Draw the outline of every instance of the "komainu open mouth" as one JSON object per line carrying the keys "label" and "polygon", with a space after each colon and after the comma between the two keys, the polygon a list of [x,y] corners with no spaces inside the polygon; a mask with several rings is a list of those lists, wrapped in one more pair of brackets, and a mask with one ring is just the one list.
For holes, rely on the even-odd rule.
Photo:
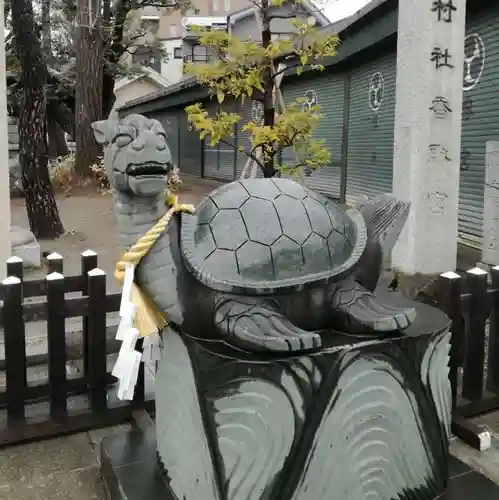
{"label": "komainu open mouth", "polygon": [[166,176],[169,171],[168,165],[163,164],[155,162],[147,162],[139,165],[135,164],[129,165],[126,170],[126,174],[132,177],[145,176]]}

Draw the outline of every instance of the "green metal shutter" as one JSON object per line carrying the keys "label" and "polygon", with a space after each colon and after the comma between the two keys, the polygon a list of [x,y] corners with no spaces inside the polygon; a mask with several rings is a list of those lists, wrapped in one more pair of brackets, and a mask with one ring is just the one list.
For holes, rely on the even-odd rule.
{"label": "green metal shutter", "polygon": [[[259,103],[246,98],[243,102],[239,100],[238,107],[238,113],[241,117],[241,121],[237,125],[236,129],[237,145],[242,146],[248,151],[251,151],[250,135],[250,131],[243,131],[243,128],[246,123],[260,119],[263,119],[262,109],[263,109]],[[248,159],[247,155],[238,151],[236,158],[236,179],[239,179],[243,171]],[[263,174],[259,167],[257,171],[257,176],[261,177]],[[252,171],[247,171],[247,177],[251,172]]]}
{"label": "green metal shutter", "polygon": [[[218,145],[211,146],[209,141],[209,137],[205,137],[204,142],[204,177],[212,179],[216,179],[218,168]],[[216,115],[217,106],[215,101],[209,101],[205,103],[205,108],[208,112],[210,116]]]}
{"label": "green metal shutter", "polygon": [[202,173],[202,150],[203,145],[198,132],[188,125],[187,114],[183,111],[180,116],[180,158],[179,165],[181,172],[198,177],[201,177]]}
{"label": "green metal shutter", "polygon": [[[236,152],[234,147],[220,142],[218,146],[219,151],[218,162],[218,170],[216,179],[221,180],[233,181],[235,177],[235,170]],[[228,113],[236,112],[236,102],[227,99],[222,106],[223,110]],[[231,135],[225,138],[228,143],[234,145],[235,139],[236,141],[234,131]]]}
{"label": "green metal shutter", "polygon": [[474,57],[470,65],[470,71],[468,75],[468,64],[464,66],[465,71],[463,103],[462,139],[459,212],[459,231],[466,236],[470,235],[480,240],[482,235],[485,171],[485,152],[487,140],[499,140],[499,39],[497,27],[499,23],[499,8],[495,7],[472,17],[467,23],[465,47],[465,52],[468,57],[473,56],[476,48],[478,57]]}
{"label": "green metal shutter", "polygon": [[[326,145],[331,153],[331,163],[309,172],[305,179],[307,186],[330,197],[339,198],[341,178],[341,149],[343,129],[344,101],[344,77],[339,74],[315,74],[313,78],[296,78],[293,83],[283,85],[283,95],[285,102],[291,102],[299,98],[304,98],[311,104],[317,103],[320,107],[321,121],[314,133],[313,137],[317,139],[326,139]],[[295,161],[293,153],[290,149],[282,152],[282,163]]]}
{"label": "green metal shutter", "polygon": [[362,65],[351,72],[350,104],[348,131],[347,179],[347,196],[356,196],[362,194],[369,196],[392,191],[393,151],[395,106],[396,56],[395,52],[383,57]]}
{"label": "green metal shutter", "polygon": [[[220,143],[210,147],[209,138],[205,138],[205,168],[204,173],[206,178],[224,181],[232,181],[234,178],[234,164],[235,154],[232,147]],[[210,116],[215,116],[220,106],[216,100],[210,100],[205,104],[205,108],[208,112]],[[228,110],[232,109],[232,104],[224,105],[224,108]],[[228,140],[233,141],[234,137],[229,137]]]}
{"label": "green metal shutter", "polygon": [[167,136],[167,142],[172,154],[173,163],[179,166],[180,158],[180,145],[179,122],[179,113],[166,111],[166,112],[151,114],[150,117],[159,121],[163,126]]}

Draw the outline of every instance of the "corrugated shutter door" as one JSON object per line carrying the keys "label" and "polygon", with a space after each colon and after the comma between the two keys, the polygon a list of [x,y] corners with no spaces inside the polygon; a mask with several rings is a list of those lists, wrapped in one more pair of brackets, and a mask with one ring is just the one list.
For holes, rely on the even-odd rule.
{"label": "corrugated shutter door", "polygon": [[347,178],[347,196],[356,196],[362,194],[369,196],[392,191],[393,153],[395,102],[396,54],[392,53],[381,58],[363,65],[351,72],[350,107],[348,134]]}
{"label": "corrugated shutter door", "polygon": [[155,118],[162,123],[166,133],[168,145],[171,151],[172,155],[173,163],[178,166],[179,162],[179,142],[180,138],[179,133],[179,117],[177,114],[169,112],[171,113],[166,113],[158,114]]}
{"label": "corrugated shutter door", "polygon": [[[216,179],[218,168],[218,145],[210,146],[209,138],[205,137],[204,142],[204,177],[212,179]],[[205,108],[208,112],[211,117],[217,112],[217,106],[215,101],[209,101],[205,104]]]}
{"label": "corrugated shutter door", "polygon": [[[304,97],[305,89],[302,80],[295,80],[291,83],[286,84],[286,80],[284,78],[282,89],[283,98],[286,104],[289,104],[293,102],[298,98]],[[290,147],[282,150],[280,157],[280,164],[290,167],[296,164],[296,158],[292,148]],[[297,171],[292,174],[282,174],[286,176],[291,176],[296,180],[298,180]]]}
{"label": "corrugated shutter door", "polygon": [[[323,166],[308,173],[306,180],[306,185],[330,197],[339,198],[340,192],[341,170],[341,148],[343,128],[344,88],[343,76],[334,74],[320,75],[315,74],[313,79],[298,78],[293,83],[283,86],[283,94],[285,102],[291,102],[299,98],[304,98],[309,105],[319,104],[322,117],[313,137],[326,139],[326,145],[331,153],[331,164]],[[291,149],[283,151],[282,160],[284,164],[294,162],[294,155]]]}
{"label": "corrugated shutter door", "polygon": [[202,163],[202,141],[197,131],[188,125],[187,116],[186,112],[182,112],[180,116],[180,160],[179,165],[181,172],[198,177],[201,177]]}
{"label": "corrugated shutter door", "polygon": [[[238,113],[241,117],[241,121],[237,125],[237,142],[238,146],[243,146],[247,151],[251,151],[250,132],[242,130],[245,124],[250,121],[254,121],[263,118],[262,109],[263,109],[259,103],[246,98],[243,103],[241,100],[238,105]],[[243,171],[248,159],[247,155],[238,151],[236,157],[236,179],[239,179]],[[258,168],[257,173],[258,178],[262,176],[262,172],[260,168]],[[251,170],[247,172],[247,177],[251,172]]]}
{"label": "corrugated shutter door", "polygon": [[[218,162],[218,169],[215,178],[218,180],[233,181],[235,174],[235,164],[236,152],[232,146],[220,142],[218,146],[219,151]],[[222,107],[225,112],[230,113],[235,111],[235,101],[225,101],[221,107]],[[225,138],[229,144],[234,144],[235,140],[234,133],[226,138]]]}
{"label": "corrugated shutter door", "polygon": [[163,113],[155,113],[150,115],[149,114],[150,118],[158,120],[163,126],[167,136],[167,142],[172,154],[173,163],[178,166],[179,162],[179,138],[180,140],[179,131],[179,114],[171,112],[165,112]]}
{"label": "corrugated shutter door", "polygon": [[[226,181],[230,181],[234,179],[234,164],[235,154],[234,149],[229,146],[220,143],[214,146],[210,146],[209,139],[205,138],[205,177],[216,180]],[[205,108],[209,113],[210,116],[214,116],[217,112],[220,106],[216,100],[211,100],[206,103]],[[229,103],[222,106],[228,111],[232,108],[233,104]],[[233,141],[234,137],[228,137],[229,142]]]}
{"label": "corrugated shutter door", "polygon": [[463,107],[459,218],[459,232],[479,238],[482,236],[485,170],[485,150],[487,140],[499,140],[499,38],[497,28],[499,21],[499,9],[495,7],[474,16],[469,19],[465,44],[465,57],[469,57],[469,66],[465,63]]}

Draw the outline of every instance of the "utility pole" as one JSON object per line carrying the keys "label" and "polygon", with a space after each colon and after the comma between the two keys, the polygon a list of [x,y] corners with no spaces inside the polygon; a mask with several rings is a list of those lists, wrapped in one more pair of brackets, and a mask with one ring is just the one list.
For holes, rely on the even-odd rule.
{"label": "utility pole", "polygon": [[10,229],[11,224],[10,215],[9,163],[8,135],[7,98],[6,80],[5,41],[4,24],[5,26],[4,13],[4,0],[0,0],[0,102],[0,279],[4,279],[6,272],[6,261],[10,256],[11,252]]}

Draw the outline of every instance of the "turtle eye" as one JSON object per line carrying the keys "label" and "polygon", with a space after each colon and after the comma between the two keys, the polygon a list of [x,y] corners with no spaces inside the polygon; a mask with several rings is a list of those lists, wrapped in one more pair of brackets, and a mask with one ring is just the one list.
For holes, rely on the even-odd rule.
{"label": "turtle eye", "polygon": [[124,147],[131,143],[132,142],[132,138],[130,135],[126,134],[118,134],[115,138],[115,144],[119,147]]}

